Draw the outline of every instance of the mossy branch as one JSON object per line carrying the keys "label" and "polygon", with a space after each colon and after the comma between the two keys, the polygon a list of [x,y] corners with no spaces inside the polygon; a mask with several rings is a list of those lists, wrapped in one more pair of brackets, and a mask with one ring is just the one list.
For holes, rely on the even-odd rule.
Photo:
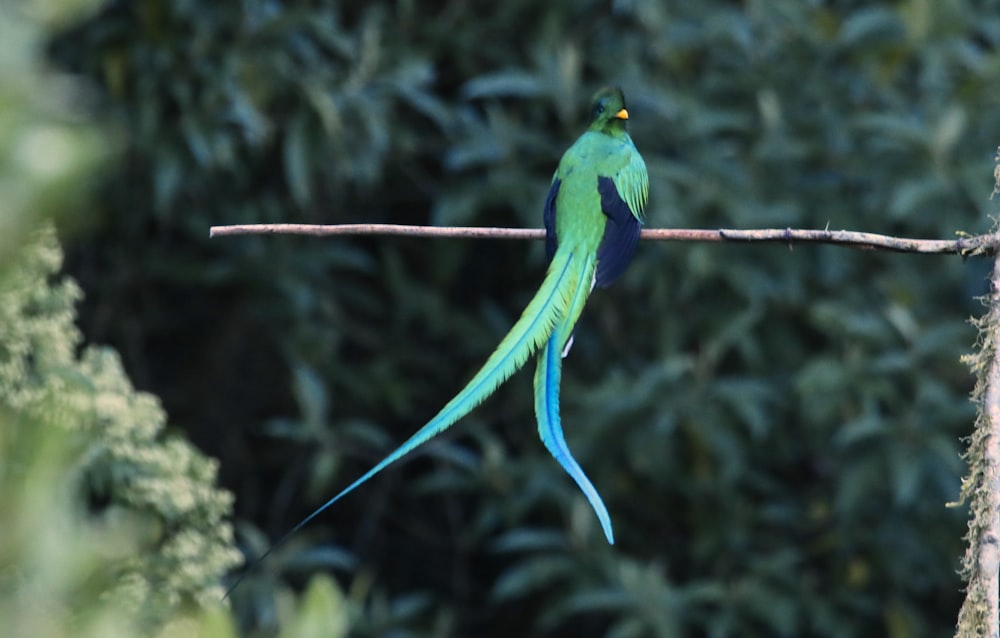
{"label": "mossy branch", "polygon": [[971,514],[966,538],[968,543],[961,574],[967,583],[966,597],[959,614],[956,638],[1000,637],[1000,579],[997,574],[1000,567],[1000,452],[1000,350],[997,346],[1000,335],[1000,256],[997,256],[992,275],[987,314],[974,322],[979,329],[978,352],[966,358],[978,380],[971,398],[977,406],[977,419],[965,456],[969,469],[962,486],[961,501],[969,501]]}

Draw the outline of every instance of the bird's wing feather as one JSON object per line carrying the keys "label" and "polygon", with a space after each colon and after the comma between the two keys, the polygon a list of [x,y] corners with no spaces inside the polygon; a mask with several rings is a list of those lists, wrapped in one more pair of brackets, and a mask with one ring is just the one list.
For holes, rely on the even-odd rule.
{"label": "bird's wing feather", "polygon": [[613,178],[619,197],[626,203],[632,215],[641,222],[643,218],[643,212],[648,199],[649,182],[647,169],[644,161],[632,145],[628,161],[621,169],[616,172]]}
{"label": "bird's wing feather", "polygon": [[623,273],[633,258],[641,229],[643,213],[648,197],[648,173],[643,159],[630,143],[627,158],[617,170],[609,171],[610,175],[598,177],[598,190],[601,200],[601,208],[607,219],[601,244],[598,251],[597,285],[603,287],[610,285]]}
{"label": "bird's wing feather", "polygon": [[625,270],[633,258],[641,229],[641,221],[632,212],[626,200],[622,198],[612,177],[598,177],[598,190],[601,200],[601,208],[607,219],[605,224],[603,237],[597,252],[597,272],[596,285],[606,287],[613,283]]}

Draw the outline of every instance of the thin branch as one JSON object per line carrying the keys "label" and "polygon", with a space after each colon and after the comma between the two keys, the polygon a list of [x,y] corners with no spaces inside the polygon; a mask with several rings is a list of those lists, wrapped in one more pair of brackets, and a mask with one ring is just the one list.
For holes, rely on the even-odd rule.
{"label": "thin branch", "polygon": [[[871,233],[848,231],[791,229],[748,230],[722,229],[646,229],[642,231],[642,239],[658,241],[715,242],[765,242],[790,244],[803,243],[822,243],[866,249],[929,254],[962,254],[995,253],[1000,245],[1000,233],[961,237],[953,240],[913,239]],[[544,239],[544,230],[482,227],[442,227],[384,224],[311,225],[305,224],[254,224],[247,225],[213,226],[210,230],[210,237],[256,234],[293,234],[319,236],[340,235],[396,235],[420,237],[519,239]]]}

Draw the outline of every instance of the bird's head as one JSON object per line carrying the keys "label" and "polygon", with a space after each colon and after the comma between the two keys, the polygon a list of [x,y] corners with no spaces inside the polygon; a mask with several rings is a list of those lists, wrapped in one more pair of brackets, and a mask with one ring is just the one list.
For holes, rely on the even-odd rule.
{"label": "bird's head", "polygon": [[610,134],[616,134],[624,131],[628,117],[628,112],[625,107],[624,95],[620,87],[608,87],[600,90],[593,96],[591,105],[592,111],[592,120],[588,130]]}

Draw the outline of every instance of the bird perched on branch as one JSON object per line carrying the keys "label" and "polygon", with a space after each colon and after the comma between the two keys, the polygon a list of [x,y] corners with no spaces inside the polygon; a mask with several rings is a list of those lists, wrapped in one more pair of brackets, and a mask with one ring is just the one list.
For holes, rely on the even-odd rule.
{"label": "bird perched on branch", "polygon": [[474,377],[441,411],[388,456],[305,518],[271,548],[275,548],[322,512],[402,457],[455,423],[484,400],[525,363],[530,355],[537,353],[537,367],[534,379],[536,414],[540,437],[548,450],[580,487],[597,515],[609,544],[614,542],[610,516],[598,492],[573,457],[564,438],[559,413],[559,389],[562,361],[572,344],[573,329],[594,286],[608,286],[620,276],[633,258],[641,229],[642,215],[648,196],[647,168],[625,128],[629,115],[620,88],[606,88],[596,92],[591,104],[591,121],[587,129],[564,154],[555,173],[544,206],[546,251],[551,263],[539,289],[518,320]]}

